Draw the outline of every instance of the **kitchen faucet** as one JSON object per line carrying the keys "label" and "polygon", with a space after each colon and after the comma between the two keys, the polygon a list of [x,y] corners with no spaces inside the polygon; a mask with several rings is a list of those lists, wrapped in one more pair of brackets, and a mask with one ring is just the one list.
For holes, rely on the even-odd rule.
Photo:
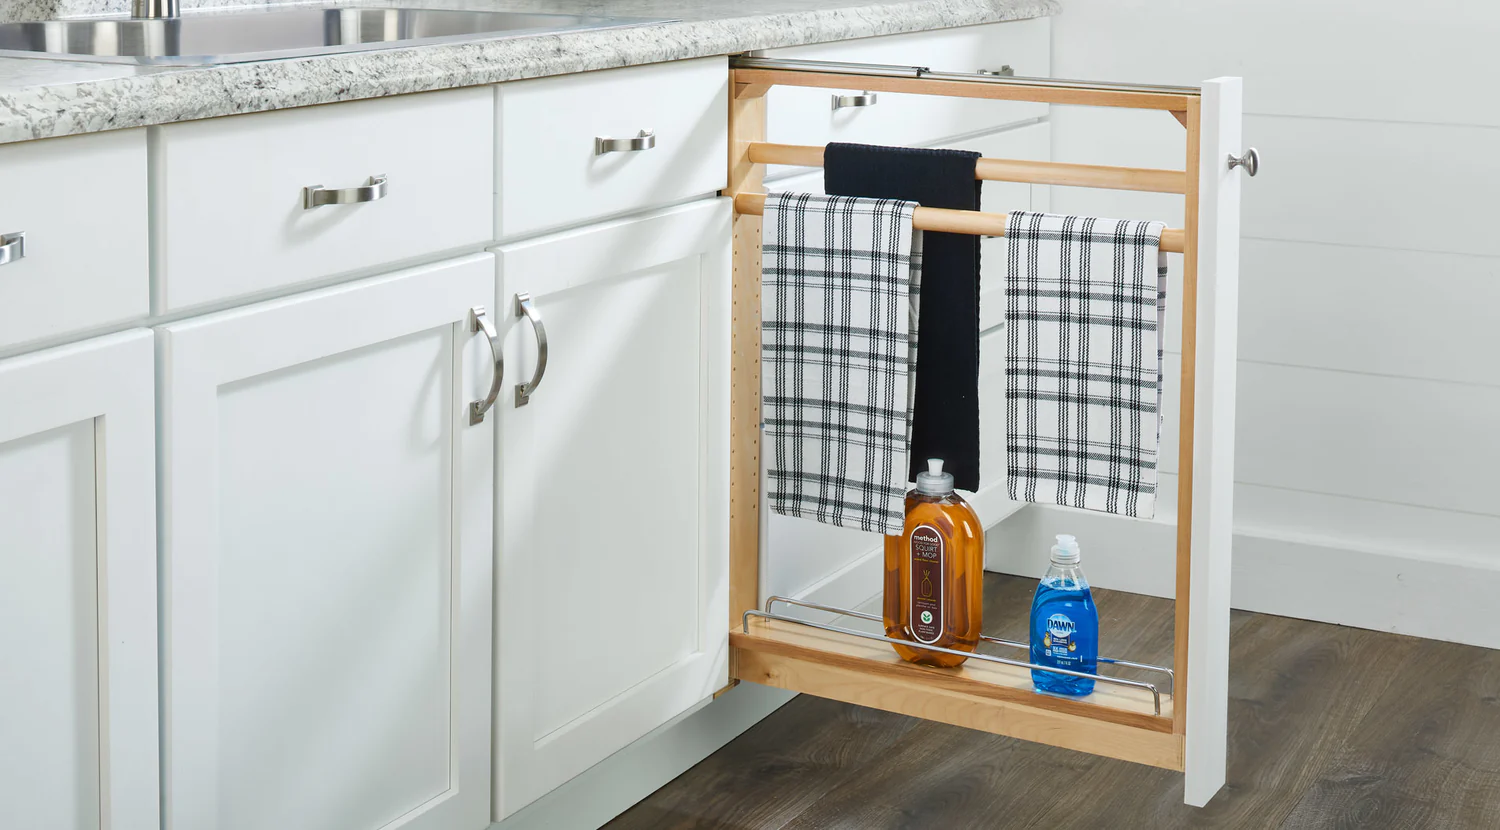
{"label": "kitchen faucet", "polygon": [[132,7],[132,17],[139,19],[174,19],[180,17],[179,0],[133,0]]}

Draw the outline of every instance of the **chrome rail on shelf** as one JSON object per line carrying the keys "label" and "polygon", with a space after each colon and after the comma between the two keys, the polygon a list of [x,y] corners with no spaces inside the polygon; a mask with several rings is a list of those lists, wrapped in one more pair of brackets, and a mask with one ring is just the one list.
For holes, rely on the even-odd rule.
{"label": "chrome rail on shelf", "polygon": [[1201,87],[1128,83],[1018,76],[990,71],[968,72],[937,71],[923,66],[759,57],[737,55],[730,58],[730,69],[756,69],[794,72],[823,73],[855,76],[960,81],[974,83],[1085,91],[1117,92],[1201,96]]}
{"label": "chrome rail on shelf", "polygon": [[[764,611],[749,609],[742,616],[742,629],[747,635],[749,620],[752,616],[808,626],[813,628],[893,645],[899,645],[1019,668],[1043,671],[1061,675],[1093,679],[1100,682],[1145,690],[1152,695],[1155,716],[1161,716],[1161,693],[1155,684],[1097,674],[1037,665],[1032,663],[993,655],[918,644],[885,636],[797,618],[774,612],[772,606],[780,603],[884,624],[882,618],[856,611],[777,596],[767,598]],[[1100,657],[1098,662],[1163,673],[1175,686],[1175,673],[1169,668],[1110,658]],[[1029,649],[1027,645],[1014,641],[982,635],[980,640],[1010,647]]]}

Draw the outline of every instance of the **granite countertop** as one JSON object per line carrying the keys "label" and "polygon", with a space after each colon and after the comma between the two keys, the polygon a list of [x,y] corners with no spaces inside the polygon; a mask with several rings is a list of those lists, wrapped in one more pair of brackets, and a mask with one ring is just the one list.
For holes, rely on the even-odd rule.
{"label": "granite countertop", "polygon": [[674,18],[679,22],[613,30],[573,32],[461,44],[447,44],[207,67],[146,67],[0,57],[0,143],[70,135],[285,108],[805,44],[1039,17],[1057,12],[1057,0],[451,0],[385,0],[367,5],[548,12],[629,17]]}

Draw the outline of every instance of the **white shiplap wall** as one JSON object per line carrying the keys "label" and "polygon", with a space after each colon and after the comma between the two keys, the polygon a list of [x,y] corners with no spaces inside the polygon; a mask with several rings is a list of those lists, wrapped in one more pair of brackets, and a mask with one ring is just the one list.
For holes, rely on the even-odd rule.
{"label": "white shiplap wall", "polygon": [[[1459,0],[1428,2],[1304,0],[1068,0],[1053,24],[1053,76],[1187,84],[1226,74],[1245,77],[1245,142],[1262,150],[1263,169],[1244,189],[1234,600],[1237,607],[1500,647],[1500,618],[1489,611],[1500,588],[1500,93],[1500,4]],[[1032,507],[994,533],[999,569],[1036,572],[1050,532],[1072,528],[1095,539],[1089,570],[1098,583],[1170,594],[1170,514],[1146,527]],[[1051,115],[1055,160],[1181,168],[1183,129],[1164,114],[1055,107]],[[1181,197],[1056,188],[1051,202],[1054,212],[1156,218],[1181,226]],[[1176,395],[1169,382],[1162,469],[1175,473]],[[1171,354],[1166,369],[1172,378],[1180,358]]]}

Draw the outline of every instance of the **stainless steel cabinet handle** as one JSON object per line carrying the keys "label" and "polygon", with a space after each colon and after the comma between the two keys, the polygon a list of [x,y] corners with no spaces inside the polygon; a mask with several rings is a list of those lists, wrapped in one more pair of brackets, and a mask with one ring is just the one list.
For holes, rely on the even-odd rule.
{"label": "stainless steel cabinet handle", "polygon": [[644,129],[638,132],[637,137],[624,139],[599,136],[595,137],[595,154],[600,155],[616,152],[631,152],[649,150],[655,147],[656,139],[653,129]]}
{"label": "stainless steel cabinet handle", "polygon": [[25,232],[13,233],[0,235],[0,265],[4,265],[25,257]]}
{"label": "stainless steel cabinet handle", "polygon": [[849,107],[867,107],[875,105],[878,101],[878,95],[874,92],[866,91],[856,95],[845,95],[833,94],[832,99],[832,110]]}
{"label": "stainless steel cabinet handle", "polygon": [[1241,157],[1237,157],[1232,154],[1228,156],[1228,166],[1230,171],[1239,166],[1244,167],[1249,176],[1253,177],[1257,174],[1260,164],[1258,151],[1252,147],[1246,150]]}
{"label": "stainless steel cabinet handle", "polygon": [[529,293],[518,293],[515,297],[515,314],[519,318],[524,316],[532,324],[537,346],[537,360],[533,375],[529,382],[516,384],[516,407],[525,406],[529,401],[530,396],[535,392],[543,378],[546,369],[548,356],[548,340],[541,316]]}
{"label": "stainless steel cabinet handle", "polygon": [[321,184],[303,187],[303,209],[312,209],[320,206],[350,204],[375,201],[384,198],[387,194],[387,177],[384,173],[369,177],[366,184],[358,187],[335,189],[325,189]]}
{"label": "stainless steel cabinet handle", "polygon": [[497,400],[502,384],[504,366],[502,343],[483,306],[475,306],[470,309],[468,320],[470,333],[483,332],[488,341],[494,363],[492,383],[484,400],[470,402],[469,410],[469,424],[475,425],[483,422],[487,413]]}
{"label": "stainless steel cabinet handle", "polygon": [[1015,71],[1011,65],[1005,64],[996,69],[992,69],[982,68],[977,70],[977,74],[1005,77],[1015,77]]}

